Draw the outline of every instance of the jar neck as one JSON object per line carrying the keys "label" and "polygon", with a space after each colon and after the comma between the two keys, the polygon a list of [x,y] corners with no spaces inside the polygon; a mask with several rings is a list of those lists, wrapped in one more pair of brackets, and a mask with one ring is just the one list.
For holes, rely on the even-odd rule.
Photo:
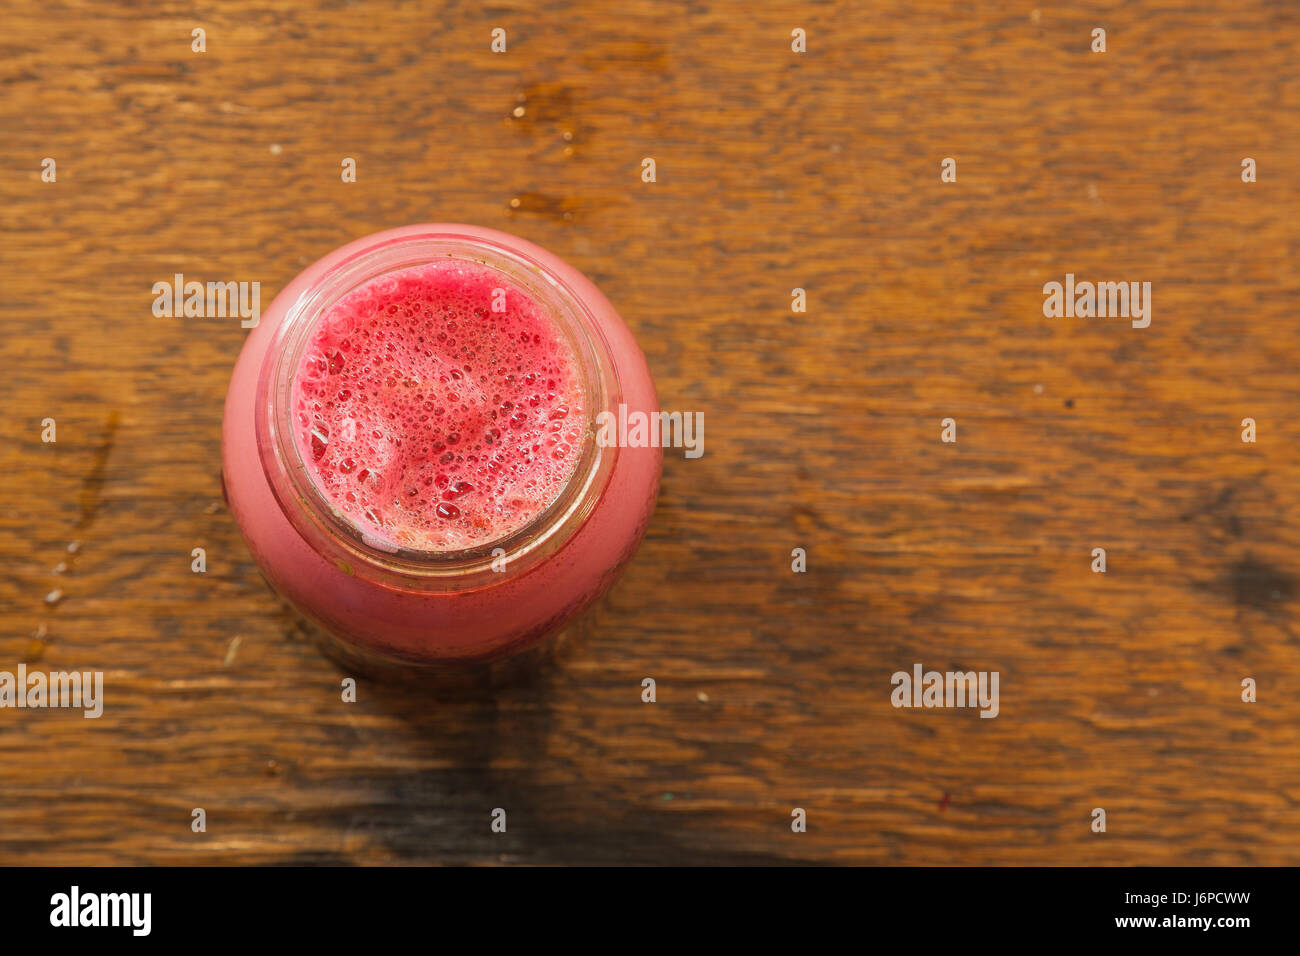
{"label": "jar neck", "polygon": [[[438,591],[480,588],[524,573],[563,547],[590,514],[609,480],[619,450],[596,441],[597,414],[615,411],[623,396],[610,349],[600,326],[579,295],[552,270],[525,253],[488,238],[450,232],[428,232],[377,240],[333,264],[288,307],[264,360],[257,387],[256,438],[268,483],[287,519],[312,548],[345,573],[406,589]],[[503,536],[459,551],[424,551],[407,548],[369,533],[343,512],[321,491],[296,439],[294,417],[294,380],[314,329],[332,307],[358,287],[395,272],[449,259],[463,261],[494,271],[543,309],[571,346],[587,399],[579,458],[570,477],[554,500],[525,525]]]}

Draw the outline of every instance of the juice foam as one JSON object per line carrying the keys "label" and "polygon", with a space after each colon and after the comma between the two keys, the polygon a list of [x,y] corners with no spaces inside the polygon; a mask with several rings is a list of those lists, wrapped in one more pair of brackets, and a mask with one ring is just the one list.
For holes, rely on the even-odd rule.
{"label": "juice foam", "polygon": [[472,261],[448,259],[388,273],[359,286],[325,311],[312,331],[292,381],[297,445],[313,482],[333,506],[373,540],[423,551],[445,552],[483,545],[507,536],[529,523],[557,498],[577,467],[586,430],[587,398],[574,347],[544,308],[498,271]]}

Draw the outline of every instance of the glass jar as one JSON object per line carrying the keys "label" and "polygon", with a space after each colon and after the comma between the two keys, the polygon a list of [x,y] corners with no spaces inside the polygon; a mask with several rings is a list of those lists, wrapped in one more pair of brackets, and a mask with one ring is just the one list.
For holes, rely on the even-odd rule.
{"label": "glass jar", "polygon": [[[388,230],[341,247],[306,269],[275,298],[248,337],[236,365],[226,401],[223,428],[223,485],[229,506],[254,557],[270,584],[296,609],[332,639],[339,657],[368,669],[461,668],[537,651],[613,584],[642,538],[655,502],[662,454],[658,447],[604,447],[597,439],[599,414],[659,413],[645,358],[623,320],[593,284],[561,259],[524,240],[495,230],[455,224],[431,224]],[[337,508],[315,483],[294,437],[292,411],[293,377],[316,322],[347,293],[386,274],[447,258],[460,258],[495,271],[542,306],[573,349],[588,398],[583,443],[575,470],[552,503],[514,533],[458,551],[415,551],[375,537]]]}

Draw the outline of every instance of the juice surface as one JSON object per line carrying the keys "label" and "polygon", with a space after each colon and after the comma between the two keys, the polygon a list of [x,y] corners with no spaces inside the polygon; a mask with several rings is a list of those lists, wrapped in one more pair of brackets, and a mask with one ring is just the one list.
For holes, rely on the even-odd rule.
{"label": "juice surface", "polygon": [[331,503],[374,541],[425,551],[444,552],[488,544],[521,528],[554,502],[574,472],[581,453],[588,402],[573,345],[541,306],[493,268],[451,258],[390,273],[362,284],[327,310],[312,331],[292,382],[297,445],[313,481]]}

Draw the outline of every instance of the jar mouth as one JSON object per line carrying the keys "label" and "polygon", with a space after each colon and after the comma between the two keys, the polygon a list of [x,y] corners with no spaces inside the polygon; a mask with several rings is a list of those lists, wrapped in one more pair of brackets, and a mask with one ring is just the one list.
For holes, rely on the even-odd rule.
{"label": "jar mouth", "polygon": [[[597,321],[579,295],[554,271],[528,254],[487,237],[447,231],[405,232],[401,236],[382,237],[334,263],[287,308],[260,372],[256,432],[269,485],[290,522],[307,540],[322,543],[332,562],[347,573],[435,583],[440,580],[467,586],[481,576],[509,570],[514,575],[559,549],[581,525],[594,506],[610,476],[618,450],[596,440],[596,416],[621,402],[621,393],[609,346]],[[405,546],[377,535],[342,511],[318,485],[294,432],[294,380],[314,330],[332,307],[351,292],[381,277],[419,266],[448,260],[463,261],[496,272],[534,301],[571,347],[587,400],[582,428],[580,453],[570,475],[552,501],[518,528],[460,549],[427,550]]]}

